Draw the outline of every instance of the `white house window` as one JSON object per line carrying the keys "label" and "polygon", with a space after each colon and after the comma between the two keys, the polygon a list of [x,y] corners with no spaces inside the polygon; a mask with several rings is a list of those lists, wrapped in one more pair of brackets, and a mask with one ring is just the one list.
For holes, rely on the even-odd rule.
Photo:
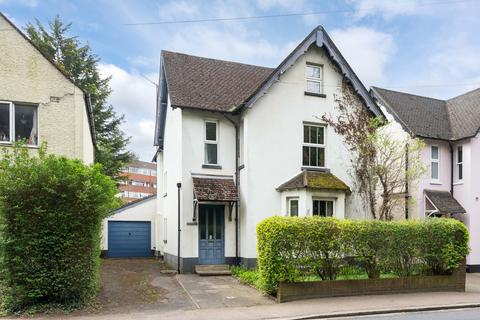
{"label": "white house window", "polygon": [[304,127],[303,152],[303,166],[312,167],[325,167],[325,127],[319,125],[305,124]]}
{"label": "white house window", "polygon": [[334,214],[334,201],[332,200],[314,199],[313,202],[313,206],[312,215],[316,216],[327,217],[332,217]]}
{"label": "white house window", "polygon": [[306,92],[311,93],[318,94],[322,94],[323,92],[323,83],[322,76],[323,70],[322,66],[318,65],[311,64],[307,64],[306,67],[305,71],[306,81]]}
{"label": "white house window", "polygon": [[438,181],[439,179],[439,147],[437,146],[431,146],[431,179],[435,181]]}
{"label": "white house window", "polygon": [[35,106],[16,104],[9,102],[0,102],[0,142],[9,143],[22,140],[31,145],[38,145],[37,106]]}
{"label": "white house window", "polygon": [[462,146],[458,146],[457,148],[456,165],[457,180],[461,181],[462,179],[463,181],[463,148]]}
{"label": "white house window", "polygon": [[287,198],[287,212],[289,216],[298,216],[299,208],[299,202],[298,198]]}
{"label": "white house window", "polygon": [[214,121],[206,121],[205,124],[205,164],[210,164],[214,165],[218,164],[218,123]]}

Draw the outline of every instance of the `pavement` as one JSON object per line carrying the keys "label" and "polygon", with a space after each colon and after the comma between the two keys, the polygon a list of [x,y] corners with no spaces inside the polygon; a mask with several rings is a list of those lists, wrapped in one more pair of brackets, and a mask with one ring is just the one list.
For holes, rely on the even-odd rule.
{"label": "pavement", "polygon": [[[233,320],[256,319],[313,319],[338,318],[353,319],[362,316],[372,317],[383,313],[404,313],[420,315],[424,312],[449,309],[452,313],[455,309],[480,307],[480,274],[467,274],[467,292],[442,292],[345,297],[314,299],[290,302],[279,304],[269,297],[261,294],[256,290],[239,282],[234,277],[200,277],[196,275],[177,275],[160,273],[167,268],[159,260],[153,259],[103,260],[101,265],[102,279],[102,288],[94,307],[67,315],[39,315],[34,318],[65,319],[94,320],[113,319],[119,320],[160,319],[185,320],[218,319]],[[431,319],[422,317],[413,319]],[[475,318],[480,319],[480,314]]]}

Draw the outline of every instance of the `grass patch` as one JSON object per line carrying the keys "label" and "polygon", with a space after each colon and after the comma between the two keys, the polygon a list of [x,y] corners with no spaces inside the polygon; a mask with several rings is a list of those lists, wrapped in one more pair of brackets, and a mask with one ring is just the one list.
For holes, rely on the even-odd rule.
{"label": "grass patch", "polygon": [[249,269],[243,266],[232,266],[231,269],[232,275],[238,279],[242,282],[252,286],[260,290],[261,290],[260,280],[261,282],[260,274],[257,269]]}

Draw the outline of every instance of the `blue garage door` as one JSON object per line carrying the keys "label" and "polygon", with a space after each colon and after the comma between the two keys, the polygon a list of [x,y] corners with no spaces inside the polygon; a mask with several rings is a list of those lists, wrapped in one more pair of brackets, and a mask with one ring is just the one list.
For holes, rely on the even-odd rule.
{"label": "blue garage door", "polygon": [[151,256],[151,226],[150,222],[126,221],[108,221],[108,257],[146,257]]}

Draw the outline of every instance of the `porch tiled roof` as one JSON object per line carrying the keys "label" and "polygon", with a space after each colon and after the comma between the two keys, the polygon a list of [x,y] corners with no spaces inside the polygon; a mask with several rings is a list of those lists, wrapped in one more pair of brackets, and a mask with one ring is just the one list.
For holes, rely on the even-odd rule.
{"label": "porch tiled roof", "polygon": [[447,191],[425,190],[425,194],[432,203],[439,211],[440,214],[451,214],[466,213],[466,211],[456,199]]}
{"label": "porch tiled roof", "polygon": [[232,176],[202,176],[192,176],[193,184],[193,190],[195,198],[199,201],[225,201],[223,202],[238,201],[238,196],[236,186]]}
{"label": "porch tiled roof", "polygon": [[320,190],[331,190],[342,191],[350,193],[351,191],[347,184],[331,173],[329,172],[315,171],[305,170],[300,173],[291,179],[279,186],[276,190],[280,191],[303,188],[313,189]]}

